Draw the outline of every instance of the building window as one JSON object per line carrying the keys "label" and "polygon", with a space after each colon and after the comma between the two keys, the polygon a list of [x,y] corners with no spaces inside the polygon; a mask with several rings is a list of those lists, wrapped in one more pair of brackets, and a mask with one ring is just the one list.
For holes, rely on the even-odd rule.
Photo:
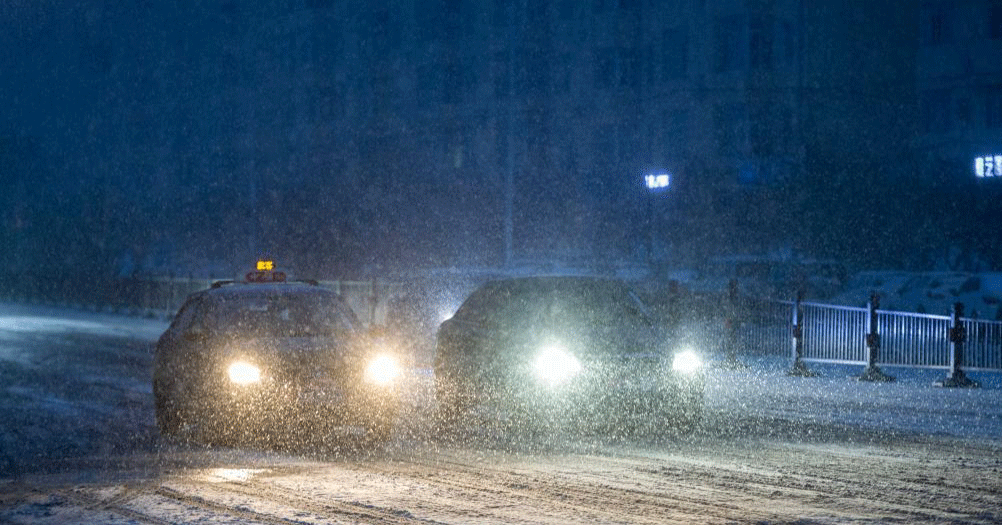
{"label": "building window", "polygon": [[636,48],[619,48],[619,68],[620,72],[619,79],[619,86],[632,89],[639,88],[642,82],[642,62],[641,51]]}
{"label": "building window", "polygon": [[437,101],[441,99],[442,85],[442,70],[435,64],[422,64],[417,67],[417,92],[418,100],[426,105],[433,101]]}
{"label": "building window", "polygon": [[745,60],[745,41],[743,17],[738,15],[720,17],[716,18],[715,27],[714,68],[717,73],[739,70],[744,68]]}
{"label": "building window", "polygon": [[724,155],[733,155],[744,151],[748,135],[748,114],[746,105],[737,103],[720,105],[715,108],[714,123],[715,131],[719,152]]}
{"label": "building window", "polygon": [[783,21],[778,24],[778,30],[779,54],[778,59],[788,65],[792,65],[796,57],[796,45],[794,27],[792,23],[788,21]]}
{"label": "building window", "polygon": [[946,44],[952,40],[951,23],[951,7],[947,4],[934,4],[924,8],[921,14],[921,21],[920,36],[923,44],[929,46],[934,46]]}
{"label": "building window", "polygon": [[987,19],[988,29],[987,33],[990,38],[996,40],[1002,39],[1002,1],[996,0],[988,6],[988,14]]}
{"label": "building window", "polygon": [[955,120],[959,126],[966,128],[970,128],[972,121],[972,108],[971,99],[966,96],[956,98],[955,105]]}
{"label": "building window", "polygon": [[685,27],[679,26],[663,32],[663,44],[661,58],[661,67],[664,79],[678,79],[683,78],[687,75],[688,49],[688,35]]}
{"label": "building window", "polygon": [[560,0],[557,7],[557,13],[560,20],[566,21],[575,19],[577,15],[576,10],[580,2],[577,0]]}
{"label": "building window", "polygon": [[556,92],[561,94],[570,93],[573,75],[573,61],[574,55],[566,53],[560,55],[553,73],[554,74],[553,87]]}
{"label": "building window", "polygon": [[337,87],[333,85],[322,85],[316,87],[317,103],[317,114],[321,120],[326,121],[338,120],[344,117],[345,113],[344,102],[345,98]]}
{"label": "building window", "polygon": [[492,11],[491,22],[494,28],[502,28],[507,27],[509,18],[507,9],[509,4],[506,0],[494,0],[492,7]]}
{"label": "building window", "polygon": [[450,2],[443,0],[417,0],[414,2],[415,22],[418,39],[422,42],[432,42],[442,39],[448,40],[455,37],[456,25],[456,15],[451,11]]}
{"label": "building window", "polygon": [[684,146],[689,139],[689,133],[691,128],[689,111],[681,109],[675,109],[666,114],[664,123],[666,136],[665,147],[669,149],[669,153],[680,154],[684,154]]}
{"label": "building window", "polygon": [[755,16],[749,22],[749,50],[750,66],[755,69],[762,70],[771,70],[774,64],[773,51],[774,41],[773,24],[772,20],[766,17],[759,17]]}
{"label": "building window", "polygon": [[641,10],[642,6],[642,0],[618,0],[618,7],[621,11],[625,11],[634,12]]}
{"label": "building window", "polygon": [[948,90],[931,90],[923,93],[921,97],[923,131],[927,133],[942,133],[948,131],[950,126],[950,116],[951,98]]}
{"label": "building window", "polygon": [[615,58],[615,49],[610,47],[595,49],[594,72],[594,86],[598,89],[608,89],[612,87],[616,69]]}
{"label": "building window", "polygon": [[995,130],[1002,129],[1002,86],[993,86],[988,89],[986,94],[985,101],[986,116],[985,123],[987,128]]}
{"label": "building window", "polygon": [[468,70],[463,67],[463,65],[455,62],[450,62],[444,66],[442,101],[447,104],[455,104],[461,102],[462,97],[466,87],[465,74]]}
{"label": "building window", "polygon": [[491,76],[493,87],[493,93],[495,98],[503,98],[507,97],[509,91],[508,78],[508,52],[496,52],[493,57],[490,64]]}
{"label": "building window", "polygon": [[525,65],[526,85],[523,90],[530,93],[539,95],[548,93],[551,85],[551,68],[550,59],[544,53],[536,51],[528,54],[525,59]]}
{"label": "building window", "polygon": [[592,0],[592,8],[593,14],[598,15],[604,14],[612,8],[615,0]]}

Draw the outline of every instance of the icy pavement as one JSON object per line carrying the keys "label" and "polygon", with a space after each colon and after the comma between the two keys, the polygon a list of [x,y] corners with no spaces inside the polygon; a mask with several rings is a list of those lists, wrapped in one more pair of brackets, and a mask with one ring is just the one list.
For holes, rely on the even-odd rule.
{"label": "icy pavement", "polygon": [[707,395],[708,408],[721,413],[744,417],[753,416],[776,418],[807,423],[836,423],[873,429],[981,439],[1002,439],[1002,374],[981,372],[968,374],[983,385],[977,389],[956,389],[935,387],[933,383],[946,377],[946,370],[903,368],[885,368],[884,372],[896,377],[894,382],[869,382],[856,380],[862,372],[862,367],[808,364],[820,377],[797,377],[786,374],[792,363],[788,358],[760,358],[744,360],[750,368],[736,371],[717,368],[710,371]]}

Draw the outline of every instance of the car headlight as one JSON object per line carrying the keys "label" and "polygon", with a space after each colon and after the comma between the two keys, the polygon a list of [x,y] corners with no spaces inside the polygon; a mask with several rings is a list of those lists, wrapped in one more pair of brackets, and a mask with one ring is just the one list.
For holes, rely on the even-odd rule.
{"label": "car headlight", "polygon": [[393,382],[401,373],[401,368],[397,360],[389,355],[383,354],[375,357],[369,361],[365,371],[365,377],[368,381],[381,386],[386,386]]}
{"label": "car headlight", "polygon": [[535,372],[538,378],[551,385],[556,385],[569,379],[581,371],[581,365],[576,357],[561,346],[557,345],[552,345],[544,348],[537,357],[535,364]]}
{"label": "car headlight", "polygon": [[246,385],[259,382],[261,379],[261,371],[259,367],[251,363],[244,361],[235,361],[228,367],[228,375],[231,382],[240,385]]}
{"label": "car headlight", "polygon": [[699,370],[702,366],[702,361],[698,354],[691,350],[685,350],[675,354],[672,364],[673,370],[683,373],[690,374]]}

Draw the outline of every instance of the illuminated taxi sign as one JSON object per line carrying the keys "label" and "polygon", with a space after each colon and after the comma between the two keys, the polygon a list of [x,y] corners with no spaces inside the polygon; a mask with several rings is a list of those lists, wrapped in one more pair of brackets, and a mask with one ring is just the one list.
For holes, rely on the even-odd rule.
{"label": "illuminated taxi sign", "polygon": [[287,276],[285,272],[275,270],[274,262],[269,260],[259,260],[256,266],[256,270],[248,272],[245,276],[245,281],[249,283],[261,283],[286,282]]}

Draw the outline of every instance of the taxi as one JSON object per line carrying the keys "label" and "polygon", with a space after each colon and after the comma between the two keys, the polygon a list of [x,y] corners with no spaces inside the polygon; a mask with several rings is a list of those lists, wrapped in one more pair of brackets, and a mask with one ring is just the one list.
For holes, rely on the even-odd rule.
{"label": "taxi", "polygon": [[201,441],[226,443],[271,438],[325,442],[356,438],[367,444],[380,444],[390,438],[400,403],[403,357],[371,337],[339,294],[312,281],[293,281],[270,261],[261,261],[241,280],[215,282],[210,289],[194,293],[187,299],[155,346],[153,381],[157,425],[162,435],[178,435]]}

